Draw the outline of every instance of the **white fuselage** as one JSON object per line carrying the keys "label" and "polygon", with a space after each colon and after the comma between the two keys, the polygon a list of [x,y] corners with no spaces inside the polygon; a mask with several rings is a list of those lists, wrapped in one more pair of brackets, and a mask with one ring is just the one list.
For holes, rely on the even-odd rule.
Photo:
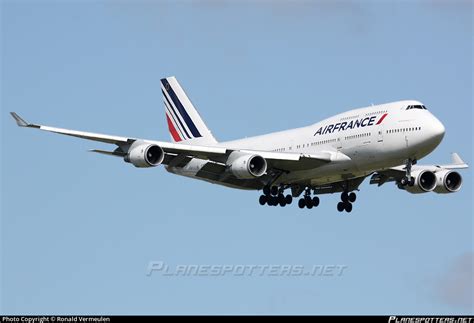
{"label": "white fuselage", "polygon": [[[290,172],[279,177],[277,183],[294,183],[308,180],[313,185],[320,185],[365,176],[377,170],[381,170],[400,165],[409,158],[414,159],[421,159],[435,149],[444,136],[445,129],[441,122],[426,109],[406,109],[411,105],[422,106],[419,101],[400,101],[351,110],[334,116],[309,126],[216,144],[219,146],[236,149],[299,153],[308,154],[327,151],[334,153],[340,152],[350,158],[308,170]],[[168,170],[176,174],[193,177],[199,167],[187,167],[179,169],[175,168]],[[190,166],[203,164],[204,161],[192,160]]]}

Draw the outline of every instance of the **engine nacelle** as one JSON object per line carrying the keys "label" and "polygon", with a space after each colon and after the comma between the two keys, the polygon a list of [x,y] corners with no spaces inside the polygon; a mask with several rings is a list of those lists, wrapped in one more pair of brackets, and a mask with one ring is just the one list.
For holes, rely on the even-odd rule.
{"label": "engine nacelle", "polygon": [[142,168],[147,167],[154,167],[162,163],[164,159],[165,154],[162,148],[158,145],[140,142],[133,143],[124,159],[124,161],[132,164],[136,167]]}
{"label": "engine nacelle", "polygon": [[442,193],[453,193],[459,191],[462,185],[462,176],[458,172],[450,170],[443,170],[435,173],[437,178],[437,184],[433,192],[444,194]]}
{"label": "engine nacelle", "polygon": [[420,170],[418,171],[412,172],[412,175],[415,179],[413,187],[409,185],[402,187],[407,191],[414,194],[420,193],[424,193],[432,191],[435,189],[437,183],[437,179],[435,174],[431,171],[427,170]]}
{"label": "engine nacelle", "polygon": [[240,179],[250,179],[254,178],[259,177],[265,174],[267,169],[267,164],[266,160],[262,157],[258,155],[242,154],[238,152],[233,152],[229,157],[228,164],[230,164],[230,172],[236,177]]}

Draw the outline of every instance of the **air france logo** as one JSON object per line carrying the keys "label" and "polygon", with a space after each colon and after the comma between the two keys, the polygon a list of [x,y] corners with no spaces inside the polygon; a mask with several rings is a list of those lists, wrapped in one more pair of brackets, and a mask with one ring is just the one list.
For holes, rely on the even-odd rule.
{"label": "air france logo", "polygon": [[[351,122],[345,122],[333,124],[328,125],[324,127],[320,127],[314,136],[318,135],[322,135],[334,133],[336,130],[341,131],[363,127],[371,126],[374,125],[377,116],[371,116],[373,117],[368,117],[360,119],[354,120],[349,121]],[[380,118],[375,125],[379,125],[384,120],[388,113],[384,113]]]}

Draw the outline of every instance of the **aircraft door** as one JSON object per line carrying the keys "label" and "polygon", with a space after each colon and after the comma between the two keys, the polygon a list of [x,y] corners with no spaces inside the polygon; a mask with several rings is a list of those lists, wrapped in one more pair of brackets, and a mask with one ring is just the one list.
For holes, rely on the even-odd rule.
{"label": "aircraft door", "polygon": [[381,125],[378,129],[377,139],[378,143],[383,143],[384,139],[384,129]]}
{"label": "aircraft door", "polygon": [[343,138],[339,137],[337,139],[336,146],[337,150],[341,150],[343,147],[342,148]]}

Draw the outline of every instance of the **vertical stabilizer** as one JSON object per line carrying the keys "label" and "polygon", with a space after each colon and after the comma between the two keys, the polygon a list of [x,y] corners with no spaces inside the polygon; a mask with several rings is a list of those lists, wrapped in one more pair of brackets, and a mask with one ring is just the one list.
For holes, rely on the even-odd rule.
{"label": "vertical stabilizer", "polygon": [[165,108],[167,123],[171,137],[174,142],[183,142],[188,141],[195,144],[208,145],[216,144],[217,142],[190,100],[178,82],[175,77],[169,77],[161,79],[161,87]]}

